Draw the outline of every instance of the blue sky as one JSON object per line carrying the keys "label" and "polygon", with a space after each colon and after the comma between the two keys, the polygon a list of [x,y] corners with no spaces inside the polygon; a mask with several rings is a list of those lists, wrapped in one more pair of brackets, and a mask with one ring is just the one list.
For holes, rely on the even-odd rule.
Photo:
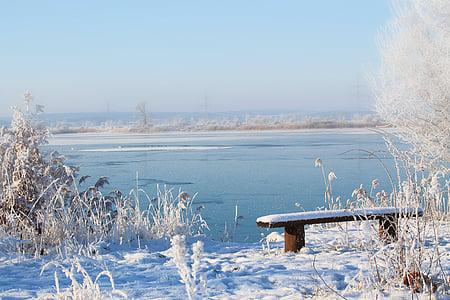
{"label": "blue sky", "polygon": [[112,111],[132,111],[138,102],[146,101],[153,111],[203,111],[205,93],[208,98],[208,109],[212,111],[257,110],[315,111],[320,110],[361,110],[371,106],[368,88],[361,87],[361,99],[356,99],[356,85],[359,77],[362,84],[368,67],[377,65],[376,34],[390,17],[389,5],[385,0],[249,1],[0,1],[0,115],[9,115],[11,106],[18,103],[23,90],[32,89],[37,102],[44,104],[49,112],[105,111],[108,104]]}

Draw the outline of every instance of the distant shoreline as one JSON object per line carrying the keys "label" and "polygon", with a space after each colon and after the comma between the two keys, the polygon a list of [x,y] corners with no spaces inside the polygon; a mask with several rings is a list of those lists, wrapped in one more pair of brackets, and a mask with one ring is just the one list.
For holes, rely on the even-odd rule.
{"label": "distant shoreline", "polygon": [[206,132],[233,132],[246,131],[250,132],[255,131],[294,131],[303,130],[326,129],[364,129],[387,128],[387,126],[381,122],[369,123],[355,123],[351,121],[339,122],[332,121],[328,122],[320,122],[308,124],[267,124],[269,125],[262,124],[254,125],[256,124],[235,126],[215,125],[217,124],[198,126],[183,126],[179,127],[171,126],[135,127],[108,127],[104,126],[82,127],[68,127],[50,128],[50,132],[55,135],[64,134],[100,133],[134,134],[146,134],[161,133],[176,132],[183,133]]}
{"label": "distant shoreline", "polygon": [[49,145],[55,146],[62,145],[80,145],[103,144],[115,143],[128,144],[144,143],[148,142],[161,141],[166,138],[177,139],[180,141],[204,139],[205,137],[225,139],[225,140],[234,139],[245,139],[250,136],[259,138],[267,134],[278,134],[282,135],[297,134],[313,135],[328,134],[334,134],[339,135],[352,134],[356,135],[363,134],[377,134],[377,131],[387,131],[391,132],[392,128],[373,127],[371,128],[325,128],[303,129],[290,129],[256,130],[204,131],[171,131],[161,132],[139,133],[128,133],[110,132],[104,131],[77,133],[54,134],[49,139]]}

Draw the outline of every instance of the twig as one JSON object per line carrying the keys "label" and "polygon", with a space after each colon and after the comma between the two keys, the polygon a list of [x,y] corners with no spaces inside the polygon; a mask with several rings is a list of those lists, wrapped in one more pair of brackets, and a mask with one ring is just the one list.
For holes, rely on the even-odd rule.
{"label": "twig", "polygon": [[314,270],[318,276],[327,288],[331,291],[338,296],[343,299],[347,300],[349,299],[345,297],[338,292],[327,284],[327,283],[324,279],[319,273],[315,266],[316,255],[315,254],[312,264],[312,266]]}
{"label": "twig", "polygon": [[387,175],[393,190],[394,190],[394,182],[392,176],[389,171],[387,167],[383,162],[380,157],[379,157],[372,151],[370,151],[365,149],[355,148],[357,149],[352,149],[339,154],[339,155],[343,155],[352,152],[357,151],[364,152],[370,155],[369,156],[369,157],[373,157],[380,163],[384,170],[386,174]]}

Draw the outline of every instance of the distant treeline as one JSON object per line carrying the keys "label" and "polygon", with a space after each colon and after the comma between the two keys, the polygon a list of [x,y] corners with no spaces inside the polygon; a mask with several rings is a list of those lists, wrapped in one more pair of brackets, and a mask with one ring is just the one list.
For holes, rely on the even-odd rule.
{"label": "distant treeline", "polygon": [[268,114],[218,113],[211,114],[201,113],[169,114],[163,117],[156,118],[156,115],[150,115],[149,121],[142,122],[138,119],[127,120],[122,114],[120,118],[110,120],[101,118],[101,122],[97,119],[81,121],[82,120],[75,121],[73,116],[70,121],[46,121],[54,134],[71,133],[106,132],[129,133],[164,132],[169,131],[222,131],[245,130],[287,130],[331,128],[364,128],[381,126],[385,125],[372,113],[358,113],[332,112],[330,113],[318,113],[313,116],[302,114]]}

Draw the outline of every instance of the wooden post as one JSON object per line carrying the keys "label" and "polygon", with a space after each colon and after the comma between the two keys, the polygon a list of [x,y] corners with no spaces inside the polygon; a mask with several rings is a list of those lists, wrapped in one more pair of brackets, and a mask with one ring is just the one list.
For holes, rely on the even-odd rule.
{"label": "wooden post", "polygon": [[397,234],[397,218],[393,216],[385,216],[379,219],[379,238],[386,243],[390,243],[395,241],[398,239]]}
{"label": "wooden post", "polygon": [[305,225],[302,224],[298,225],[289,227],[285,227],[285,237],[284,235],[285,243],[285,252],[296,252],[300,250],[301,248],[305,246],[305,233],[304,226]]}

